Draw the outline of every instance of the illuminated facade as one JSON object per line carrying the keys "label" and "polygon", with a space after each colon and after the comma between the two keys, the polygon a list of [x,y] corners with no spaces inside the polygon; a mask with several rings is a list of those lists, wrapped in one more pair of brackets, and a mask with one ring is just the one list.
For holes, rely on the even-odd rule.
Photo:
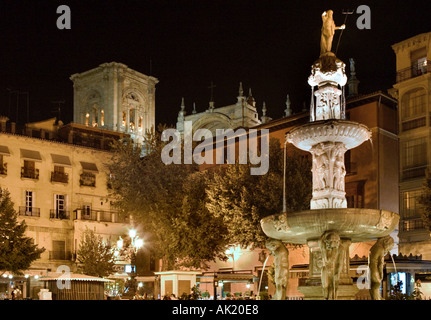
{"label": "illuminated facade", "polygon": [[430,102],[431,76],[430,72],[431,48],[431,32],[420,34],[395,44],[392,47],[396,56],[396,80],[391,93],[399,100],[399,111],[398,115],[399,137],[400,179],[399,183],[400,207],[400,228],[399,232],[400,242],[400,252],[404,253],[421,254],[424,259],[431,259],[431,243],[430,232],[426,230],[420,213],[418,198],[421,194],[424,181],[428,173],[431,156],[430,143],[430,130],[431,126],[430,111]]}
{"label": "illuminated facade", "polygon": [[142,143],[145,132],[155,127],[155,87],[158,82],[156,78],[145,75],[129,68],[125,65],[120,63],[113,62],[102,64],[98,67],[84,72],[72,75],[70,78],[73,82],[74,88],[74,107],[73,122],[77,124],[105,129],[130,134],[131,138],[137,143]]}
{"label": "illuminated facade", "polygon": [[207,110],[197,113],[195,105],[191,114],[187,115],[184,98],[181,103],[181,109],[178,115],[176,128],[180,133],[184,133],[184,121],[192,121],[192,133],[199,129],[209,129],[215,136],[215,129],[222,129],[251,128],[261,123],[258,117],[255,101],[250,90],[248,96],[245,96],[243,90],[242,83],[240,83],[239,92],[236,103],[231,105],[220,107],[215,107],[214,101],[210,101],[208,109]]}

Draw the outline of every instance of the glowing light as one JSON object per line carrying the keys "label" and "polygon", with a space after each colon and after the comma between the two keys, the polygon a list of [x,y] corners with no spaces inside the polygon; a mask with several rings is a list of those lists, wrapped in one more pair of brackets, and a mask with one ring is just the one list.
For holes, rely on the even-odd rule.
{"label": "glowing light", "polygon": [[129,231],[129,235],[132,239],[133,238],[136,236],[136,230],[132,229]]}
{"label": "glowing light", "polygon": [[145,242],[141,239],[137,239],[135,244],[137,248],[139,248],[143,247],[144,243]]}

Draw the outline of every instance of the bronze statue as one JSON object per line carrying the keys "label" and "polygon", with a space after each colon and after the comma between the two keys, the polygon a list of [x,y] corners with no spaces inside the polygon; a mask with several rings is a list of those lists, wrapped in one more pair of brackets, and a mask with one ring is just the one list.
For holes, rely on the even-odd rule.
{"label": "bronze statue", "polygon": [[321,51],[320,53],[321,55],[331,51],[332,43],[335,30],[341,29],[345,29],[345,25],[343,24],[342,26],[336,27],[333,18],[333,12],[332,10],[328,10],[322,13],[322,18],[321,41]]}
{"label": "bronze statue", "polygon": [[319,246],[321,250],[322,260],[321,278],[324,297],[324,299],[329,300],[336,300],[339,278],[341,272],[342,266],[342,253],[340,249],[340,244],[341,240],[339,234],[335,231],[328,230],[330,231],[325,231],[319,240]]}
{"label": "bronze statue", "polygon": [[392,249],[394,245],[394,239],[390,236],[386,236],[377,240],[370,250],[369,261],[370,274],[371,282],[370,294],[372,300],[381,300],[380,291],[380,286],[383,279],[384,256]]}
{"label": "bronze statue", "polygon": [[276,292],[274,296],[273,295],[273,300],[285,300],[286,296],[286,291],[288,282],[289,264],[289,259],[288,261],[289,254],[287,249],[282,241],[274,239],[270,239],[266,241],[266,246],[271,253],[274,257],[274,266],[275,272],[274,281],[275,279]]}

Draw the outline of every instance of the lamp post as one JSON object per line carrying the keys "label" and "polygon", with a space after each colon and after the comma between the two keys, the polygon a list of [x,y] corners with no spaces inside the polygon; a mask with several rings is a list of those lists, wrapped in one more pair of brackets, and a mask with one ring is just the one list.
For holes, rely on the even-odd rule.
{"label": "lamp post", "polygon": [[[136,255],[138,250],[143,247],[144,243],[143,239],[140,239],[136,232],[136,230],[132,229],[130,230],[129,231],[129,236],[131,240],[131,243],[129,247],[130,253],[131,264],[130,281],[130,293],[132,297],[135,295],[136,291]],[[122,248],[124,243],[122,239],[120,239],[117,243],[117,247]]]}
{"label": "lamp post", "polygon": [[136,292],[136,254],[139,249],[143,247],[144,244],[142,239],[140,239],[138,235],[137,237],[136,231],[133,229],[129,231],[129,235],[131,239],[131,283],[132,285],[130,289],[131,289],[131,295],[134,296]]}

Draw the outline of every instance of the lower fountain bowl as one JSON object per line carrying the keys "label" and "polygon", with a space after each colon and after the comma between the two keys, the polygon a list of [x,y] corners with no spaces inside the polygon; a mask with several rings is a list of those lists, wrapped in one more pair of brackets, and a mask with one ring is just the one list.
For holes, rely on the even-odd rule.
{"label": "lower fountain bowl", "polygon": [[317,240],[326,230],[337,230],[341,238],[349,239],[353,242],[362,242],[371,241],[389,235],[398,226],[399,220],[399,215],[393,212],[382,210],[358,208],[332,208],[330,209],[321,209],[309,210],[292,213],[282,213],[269,216],[261,220],[261,226],[264,232],[268,237],[295,244],[305,244],[310,240]]}

